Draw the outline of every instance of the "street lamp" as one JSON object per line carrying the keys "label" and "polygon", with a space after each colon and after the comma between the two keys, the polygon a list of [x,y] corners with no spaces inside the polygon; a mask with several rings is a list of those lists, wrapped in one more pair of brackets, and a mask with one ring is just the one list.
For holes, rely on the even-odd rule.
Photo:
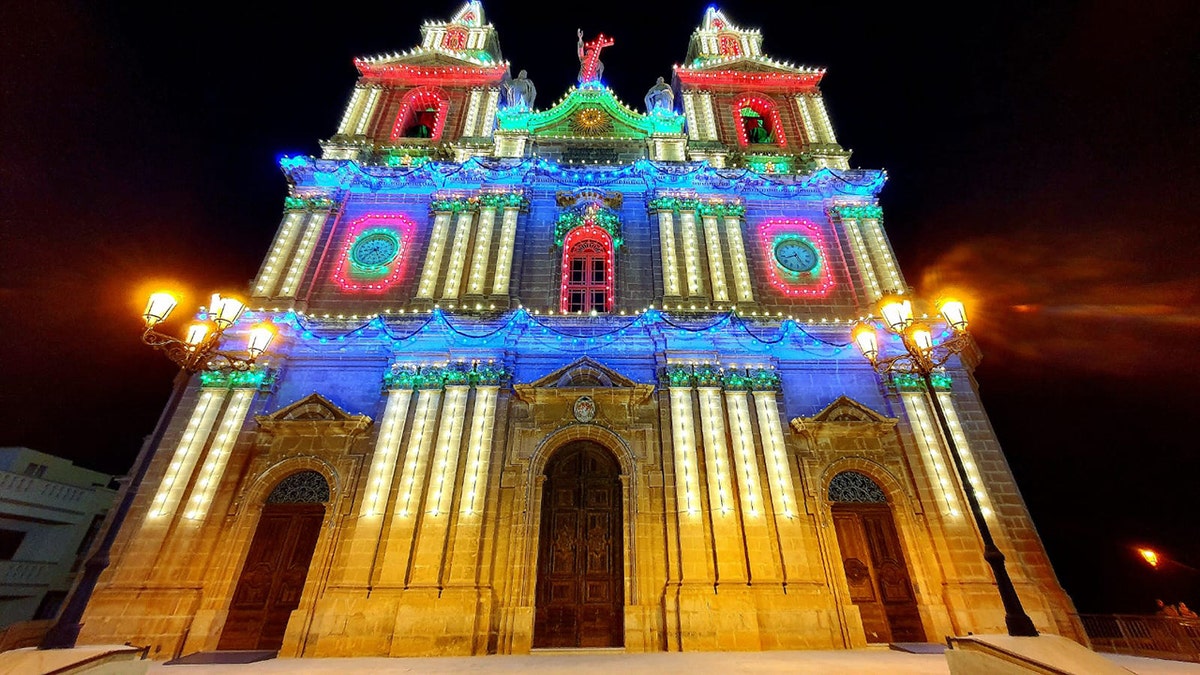
{"label": "street lamp", "polygon": [[103,538],[87,561],[69,600],[55,623],[40,644],[39,649],[61,649],[74,647],[82,626],[81,619],[101,574],[110,563],[111,548],[155,454],[194,374],[203,371],[249,371],[275,336],[275,328],[269,321],[258,324],[249,331],[245,355],[220,349],[224,333],[239,320],[245,309],[244,303],[233,297],[214,294],[208,307],[199,320],[187,326],[182,339],[160,332],[156,329],[172,312],[178,302],[169,293],[159,292],[151,295],[142,316],[145,323],[141,341],[162,352],[179,367],[170,398],[159,418],[150,439],[137,459],[120,503],[114,511]]}
{"label": "street lamp", "polygon": [[927,395],[934,409],[984,545],[984,557],[992,569],[1005,610],[1005,619],[1009,636],[1038,636],[1032,621],[1024,610],[1005,566],[1005,557],[996,545],[960,454],[939,399],[934,390],[931,374],[942,366],[953,356],[961,353],[974,343],[968,331],[964,303],[947,297],[937,303],[942,318],[953,331],[952,337],[935,344],[930,326],[914,319],[911,300],[896,295],[881,299],[878,309],[888,331],[900,337],[906,352],[882,359],[875,327],[868,323],[859,322],[852,331],[853,341],[879,374],[902,373],[919,375],[923,379]]}

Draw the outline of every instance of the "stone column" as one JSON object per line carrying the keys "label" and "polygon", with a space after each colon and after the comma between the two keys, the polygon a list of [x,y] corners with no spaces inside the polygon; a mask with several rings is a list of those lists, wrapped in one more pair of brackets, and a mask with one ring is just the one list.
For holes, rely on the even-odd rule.
{"label": "stone column", "polygon": [[725,216],[724,221],[724,227],[729,250],[738,302],[754,303],[753,286],[749,271],[744,239],[742,235],[742,218],[735,216]]}
{"label": "stone column", "polygon": [[211,430],[229,390],[224,388],[214,389],[201,389],[198,399],[152,502],[143,528],[153,525],[169,524],[177,506],[182,498],[199,457],[208,440]]}
{"label": "stone column", "polygon": [[254,297],[273,297],[280,278],[283,274],[288,256],[291,252],[302,229],[302,223],[308,214],[302,209],[295,208],[285,211],[275,238],[263,263],[254,286]]}
{"label": "stone column", "polygon": [[664,286],[664,297],[677,297],[681,296],[677,254],[676,249],[676,239],[673,212],[669,210],[659,210],[658,215],[663,282]]}
{"label": "stone column", "polygon": [[430,469],[429,483],[415,543],[408,586],[429,587],[440,586],[442,581],[451,508],[470,387],[466,385],[447,385],[445,399]]}
{"label": "stone column", "polygon": [[288,271],[278,292],[278,297],[295,297],[301,282],[310,262],[321,234],[331,213],[331,209],[316,209],[309,214],[304,228],[304,232],[288,267]]}
{"label": "stone column", "polygon": [[746,560],[742,537],[738,525],[737,498],[732,487],[731,467],[726,442],[725,418],[719,386],[702,386],[697,388],[704,445],[705,468],[716,565],[716,580],[719,584],[732,583],[745,583],[747,579]]}
{"label": "stone column", "polygon": [[517,219],[519,211],[518,207],[506,207],[504,210],[492,294],[504,296],[509,296],[510,274],[515,242]]}
{"label": "stone column", "polygon": [[804,553],[805,546],[812,543],[802,526],[783,434],[783,428],[778,409],[777,395],[775,391],[756,391],[752,394],[755,402],[759,436],[762,440],[764,458],[767,468],[774,515],[780,543],[780,549],[786,577],[790,580],[808,580],[812,579]]}
{"label": "stone column", "polygon": [[486,291],[486,277],[490,260],[492,233],[493,233],[496,210],[494,206],[481,207],[467,286],[467,295],[483,295]]}
{"label": "stone column", "polygon": [[425,492],[429,465],[429,450],[433,445],[442,393],[439,388],[419,389],[410,433],[405,447],[404,464],[397,490],[394,510],[386,541],[386,549],[379,575],[380,585],[400,587],[405,584],[413,548],[419,508]]}
{"label": "stone column", "polygon": [[442,258],[450,225],[451,211],[440,211],[435,213],[434,222],[425,256],[425,260],[416,296],[418,298],[433,298],[435,288],[440,277]]}
{"label": "stone column", "polygon": [[670,387],[673,453],[680,548],[680,570],[682,583],[711,581],[710,566],[702,517],[697,446],[694,428],[694,418],[691,387]]}
{"label": "stone column", "polygon": [[475,214],[471,209],[459,212],[456,220],[455,231],[442,294],[443,300],[456,299],[460,296],[462,285],[461,283],[471,239]]}
{"label": "stone column", "polygon": [[717,219],[715,215],[703,215],[702,221],[707,252],[710,281],[712,290],[711,299],[716,302],[724,302],[729,300],[720,236],[718,230]]}
{"label": "stone column", "polygon": [[256,392],[256,387],[233,389],[227,406],[200,471],[183,517],[196,521],[202,521],[206,516],[214,494],[223,477],[225,467],[231,452],[241,432],[247,415]]}
{"label": "stone column", "polygon": [[770,533],[767,524],[769,505],[763,499],[761,473],[758,466],[756,449],[754,441],[755,432],[749,410],[747,392],[728,390],[725,394],[732,454],[740,499],[741,515],[751,582],[780,581],[782,576],[772,550]]}
{"label": "stone column", "polygon": [[694,211],[681,211],[681,218],[684,267],[686,271],[687,293],[688,297],[703,296],[704,292],[700,270],[700,261],[699,248]]}

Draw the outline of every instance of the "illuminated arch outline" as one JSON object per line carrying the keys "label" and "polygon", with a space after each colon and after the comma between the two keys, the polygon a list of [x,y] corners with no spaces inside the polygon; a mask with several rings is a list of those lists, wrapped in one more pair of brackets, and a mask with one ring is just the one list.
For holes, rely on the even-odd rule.
{"label": "illuminated arch outline", "polygon": [[[372,214],[356,219],[350,223],[334,269],[333,278],[344,291],[356,291],[381,292],[394,284],[402,278],[407,265],[408,251],[413,241],[414,223],[409,217],[401,214]],[[398,241],[398,251],[390,262],[382,266],[384,270],[376,270],[367,278],[363,278],[356,274],[350,253],[354,245],[360,238],[378,231],[385,231],[395,236]]]}
{"label": "illuminated arch outline", "polygon": [[[586,224],[570,230],[564,238],[563,245],[560,287],[560,310],[565,313],[570,311],[570,296],[572,291],[591,293],[602,287],[605,294],[603,311],[608,312],[614,308],[615,282],[615,261],[613,239],[605,229],[593,224]],[[572,282],[571,277],[571,262],[576,257],[574,247],[592,242],[600,248],[605,268],[605,277],[601,287],[587,278],[590,271],[583,268],[583,278],[578,282]],[[588,311],[602,311],[595,307],[585,298],[582,305],[588,306]]]}
{"label": "illuminated arch outline", "polygon": [[440,139],[444,129],[449,105],[449,97],[445,91],[437,87],[419,87],[409,91],[403,98],[390,135],[390,140],[394,142],[405,138],[404,131],[416,121],[416,114],[420,106],[434,109],[436,118],[427,140],[436,140]]}
{"label": "illuminated arch outline", "polygon": [[786,146],[786,139],[778,107],[770,98],[760,94],[743,94],[735,100],[733,107],[733,114],[738,136],[739,144],[744,147],[750,144],[746,134],[742,112],[743,108],[749,108],[769,122],[769,129],[774,139],[771,143],[781,147]]}

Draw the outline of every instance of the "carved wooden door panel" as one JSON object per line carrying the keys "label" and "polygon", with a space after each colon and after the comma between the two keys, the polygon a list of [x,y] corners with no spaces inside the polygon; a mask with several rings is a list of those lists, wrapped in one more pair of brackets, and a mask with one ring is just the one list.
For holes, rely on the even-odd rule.
{"label": "carved wooden door panel", "polygon": [[852,602],[859,608],[868,642],[922,642],[925,638],[917,606],[890,509],[886,504],[834,504],[831,510]]}
{"label": "carved wooden door panel", "polygon": [[883,505],[859,506],[863,526],[871,551],[873,565],[881,602],[887,617],[893,641],[904,642],[921,642],[926,640],[913,590],[890,509]]}
{"label": "carved wooden door panel", "polygon": [[281,647],[290,613],[297,608],[324,516],[324,506],[320,504],[266,504],[264,508],[231,602],[228,616],[218,646],[219,650],[277,650]]}
{"label": "carved wooden door panel", "polygon": [[611,647],[623,645],[623,544],[619,468],[606,450],[585,443],[562,449],[547,465],[547,479],[544,486],[540,532],[535,624],[533,647]]}

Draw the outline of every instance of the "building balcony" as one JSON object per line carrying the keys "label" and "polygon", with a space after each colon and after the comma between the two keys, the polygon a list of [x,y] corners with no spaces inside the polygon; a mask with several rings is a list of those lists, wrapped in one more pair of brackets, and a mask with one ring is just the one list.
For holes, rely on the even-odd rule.
{"label": "building balcony", "polygon": [[60,566],[60,562],[50,561],[19,561],[7,560],[0,562],[0,595],[7,596],[31,596],[43,592],[55,578],[62,575],[56,574],[56,569]]}
{"label": "building balcony", "polygon": [[[76,514],[94,510],[90,498],[96,488],[80,487],[16,473],[0,471],[0,516],[16,513],[28,516],[28,507],[39,507]],[[67,514],[62,514],[56,518],[50,519],[60,522],[69,522],[77,519],[72,517],[62,518]]]}

